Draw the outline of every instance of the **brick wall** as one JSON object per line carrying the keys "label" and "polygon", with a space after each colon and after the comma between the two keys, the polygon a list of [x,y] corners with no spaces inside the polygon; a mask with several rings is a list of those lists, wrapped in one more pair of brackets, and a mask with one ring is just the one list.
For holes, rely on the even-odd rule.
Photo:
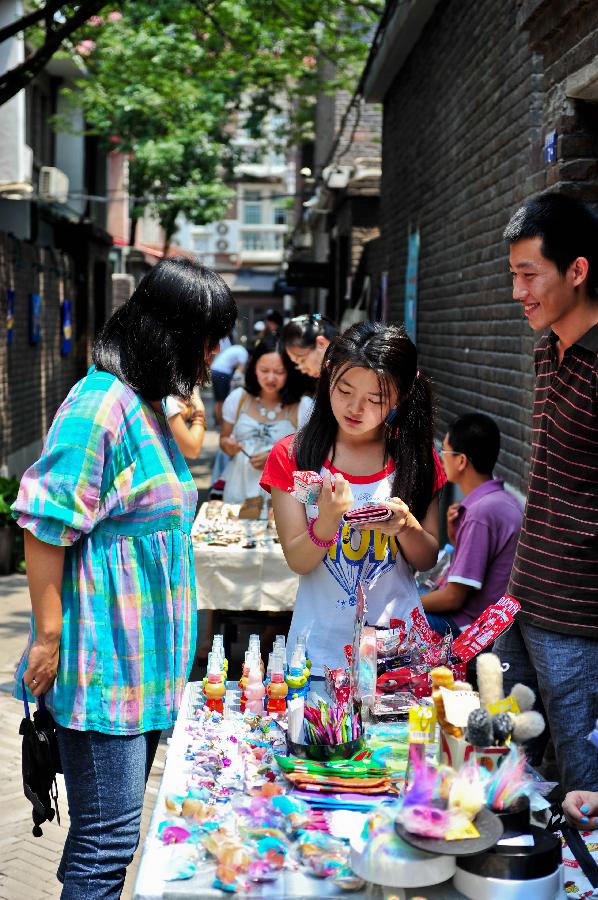
{"label": "brick wall", "polygon": [[542,54],[544,98],[540,127],[542,138],[549,132],[557,131],[557,150],[555,162],[544,167],[542,163],[534,186],[539,190],[548,187],[557,187],[594,203],[598,202],[598,119],[596,112],[598,88],[595,84],[587,99],[579,99],[576,95],[581,73],[587,66],[593,70],[593,77],[598,77],[598,4],[589,0],[529,0],[522,8],[519,18],[520,27],[527,33],[530,50]]}
{"label": "brick wall", "polygon": [[[360,102],[349,113],[334,158],[342,165],[349,165],[356,159],[360,157],[380,158],[382,150],[381,139],[382,115],[382,109],[380,104]],[[345,91],[336,94],[335,111],[335,132],[339,130],[352,95]]]}
{"label": "brick wall", "polygon": [[496,419],[503,435],[499,472],[515,488],[525,490],[529,449],[531,392],[533,385],[531,332],[511,294],[507,254],[501,234],[513,208],[536,188],[543,98],[540,57],[528,48],[527,36],[516,27],[518,4],[513,0],[482,0],[475,4],[447,0],[437,8],[386,97],[383,132],[383,174],[381,194],[381,270],[388,270],[391,319],[402,322],[408,229],[419,227],[421,239],[419,274],[418,346],[421,368],[434,379],[438,407],[438,431],[440,435],[454,416],[473,410],[485,411]]}
{"label": "brick wall", "polygon": [[[62,357],[60,352],[61,340],[60,297],[65,296],[73,301],[73,319],[75,314],[73,270],[72,260],[66,254],[35,247],[0,232],[0,467],[7,471],[9,460],[25,448],[42,440],[57,408],[78,377],[75,348],[70,355]],[[29,342],[29,296],[32,292],[42,295],[42,337],[40,345],[32,346]],[[8,288],[16,290],[13,345],[8,348],[6,340],[6,302]],[[20,474],[12,464],[9,474]]]}

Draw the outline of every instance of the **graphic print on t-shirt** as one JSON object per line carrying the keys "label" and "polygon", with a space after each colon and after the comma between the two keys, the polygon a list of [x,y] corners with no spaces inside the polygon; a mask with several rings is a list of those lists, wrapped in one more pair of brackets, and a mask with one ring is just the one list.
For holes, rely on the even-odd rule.
{"label": "graphic print on t-shirt", "polygon": [[398,550],[398,543],[395,537],[388,536],[377,530],[352,528],[348,525],[344,525],[336,545],[332,546],[323,561],[326,568],[344,593],[335,601],[340,608],[356,606],[357,600],[357,585],[373,586],[378,579],[393,567]]}

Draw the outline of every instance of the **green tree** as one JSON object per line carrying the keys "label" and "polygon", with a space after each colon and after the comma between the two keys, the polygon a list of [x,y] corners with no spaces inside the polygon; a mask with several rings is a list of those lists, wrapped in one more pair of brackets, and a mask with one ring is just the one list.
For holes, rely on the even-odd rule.
{"label": "green tree", "polygon": [[[88,130],[129,156],[134,221],[148,205],[157,215],[170,241],[179,212],[198,224],[222,217],[232,196],[225,183],[238,157],[230,137],[240,120],[255,138],[264,137],[263,124],[268,113],[286,112],[286,124],[280,126],[276,138],[281,144],[302,138],[311,129],[313,100],[318,92],[353,87],[369,50],[370,37],[381,10],[380,0],[150,0],[122,0],[102,7],[62,43],[62,50],[84,60],[87,73],[71,92],[73,101],[84,108]],[[43,47],[48,41],[48,21],[54,31],[67,16],[80,15],[85,4],[33,3],[33,9],[46,11],[43,29],[38,21],[29,23],[25,32],[33,47]],[[318,60],[332,63],[325,68],[335,75],[323,80]]]}

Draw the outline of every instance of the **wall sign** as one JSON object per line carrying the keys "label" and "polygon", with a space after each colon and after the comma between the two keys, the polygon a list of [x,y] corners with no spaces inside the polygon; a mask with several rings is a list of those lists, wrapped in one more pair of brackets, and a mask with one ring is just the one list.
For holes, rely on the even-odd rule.
{"label": "wall sign", "polygon": [[554,130],[547,133],[545,137],[544,148],[544,161],[546,165],[555,163],[557,158],[557,132]]}
{"label": "wall sign", "polygon": [[70,354],[72,347],[72,304],[70,300],[63,300],[61,307],[61,354],[64,356]]}
{"label": "wall sign", "polygon": [[31,293],[29,299],[29,344],[34,345],[40,344],[41,339],[41,314],[42,302],[41,295],[36,293]]}
{"label": "wall sign", "polygon": [[415,344],[416,340],[417,316],[417,290],[420,244],[420,236],[419,229],[408,236],[408,251],[405,286],[404,324],[408,335]]}
{"label": "wall sign", "polygon": [[6,342],[7,346],[11,346],[13,344],[14,332],[15,297],[15,291],[12,289],[8,289],[6,296],[7,305],[6,320]]}

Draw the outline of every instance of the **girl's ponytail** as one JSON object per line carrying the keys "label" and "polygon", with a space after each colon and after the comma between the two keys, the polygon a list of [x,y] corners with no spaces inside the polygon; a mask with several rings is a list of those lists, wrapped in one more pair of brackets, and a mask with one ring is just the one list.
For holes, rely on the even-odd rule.
{"label": "girl's ponytail", "polygon": [[390,428],[387,440],[388,453],[395,461],[396,467],[392,493],[407,503],[416,518],[422,520],[432,499],[435,480],[435,465],[433,451],[433,426],[434,414],[431,384],[428,378],[418,371],[410,391],[398,408],[397,415]]}

